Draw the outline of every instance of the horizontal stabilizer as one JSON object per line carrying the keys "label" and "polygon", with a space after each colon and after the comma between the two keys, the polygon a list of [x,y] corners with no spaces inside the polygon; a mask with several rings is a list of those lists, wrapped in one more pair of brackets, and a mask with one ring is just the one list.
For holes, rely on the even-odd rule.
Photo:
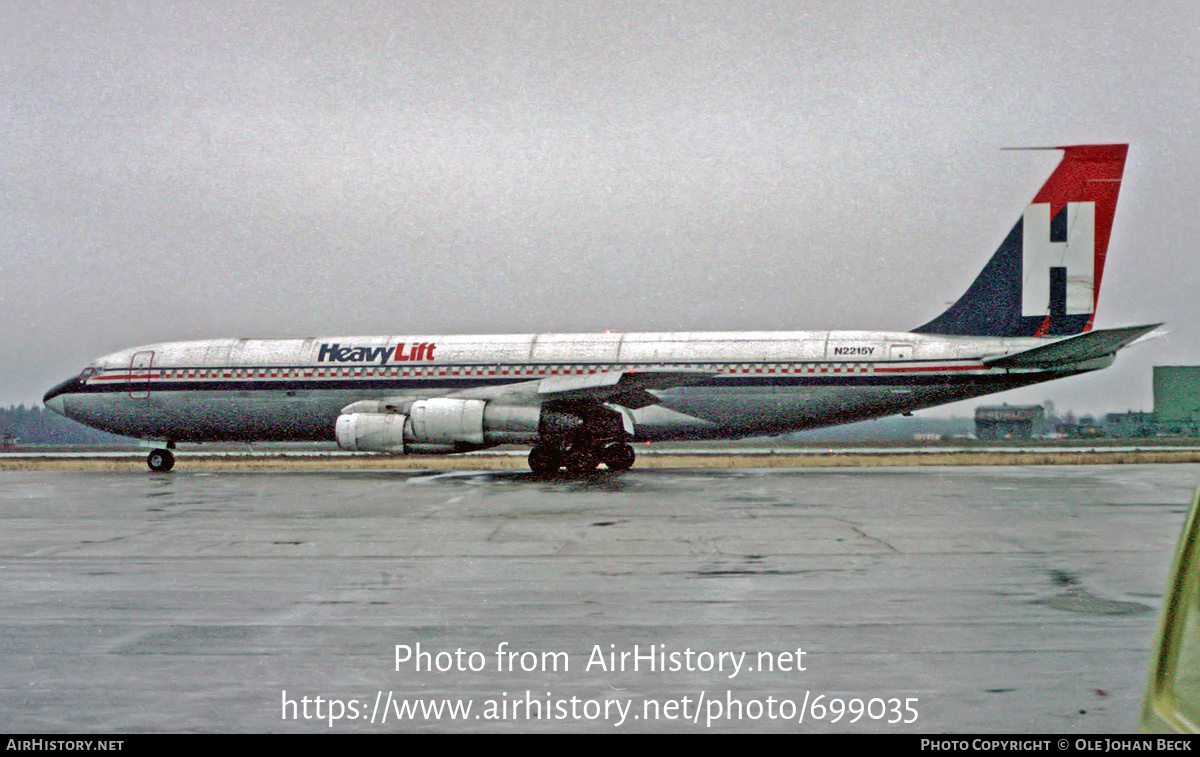
{"label": "horizontal stabilizer", "polygon": [[1048,344],[1013,354],[984,359],[983,363],[988,367],[1005,368],[1038,367],[1077,363],[1112,355],[1143,335],[1159,327],[1162,323],[1093,331],[1073,336]]}

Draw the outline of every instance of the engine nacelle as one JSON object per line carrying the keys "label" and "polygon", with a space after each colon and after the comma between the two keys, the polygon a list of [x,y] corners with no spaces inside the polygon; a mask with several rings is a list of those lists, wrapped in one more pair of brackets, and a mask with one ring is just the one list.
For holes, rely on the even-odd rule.
{"label": "engine nacelle", "polygon": [[442,398],[415,401],[409,410],[413,441],[434,444],[450,444],[461,442],[476,445],[484,445],[484,410],[486,402],[482,400]]}
{"label": "engine nacelle", "polygon": [[621,435],[622,431],[620,416],[612,411],[586,420],[569,411],[550,410],[539,406],[499,404],[478,399],[434,398],[413,401],[397,398],[385,402],[372,400],[356,402],[344,408],[336,423],[336,436],[339,447],[352,451],[367,451],[400,454],[457,452],[505,444],[534,444],[542,437],[562,435],[592,425],[605,436]]}
{"label": "engine nacelle", "polygon": [[496,405],[482,400],[446,398],[433,398],[405,403],[407,413],[388,412],[376,401],[358,402],[346,407],[335,423],[337,444],[344,450],[382,452],[396,454],[445,453],[509,443],[535,443],[538,438],[543,415],[540,407]]}
{"label": "engine nacelle", "polygon": [[389,413],[347,413],[339,416],[336,422],[336,440],[340,448],[350,451],[386,452],[396,454],[405,454],[405,439],[404,432],[407,419],[405,415]]}

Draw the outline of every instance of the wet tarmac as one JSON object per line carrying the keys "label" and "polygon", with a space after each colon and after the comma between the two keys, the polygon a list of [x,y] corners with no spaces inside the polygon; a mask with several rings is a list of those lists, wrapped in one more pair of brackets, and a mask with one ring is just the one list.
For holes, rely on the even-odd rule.
{"label": "wet tarmac", "polygon": [[172,472],[0,472],[0,729],[15,732],[462,732],[466,731],[711,732],[1126,732],[1134,730],[1169,562],[1200,472],[1198,465],[1132,465],[761,470],[642,470],[546,482],[517,471]]}

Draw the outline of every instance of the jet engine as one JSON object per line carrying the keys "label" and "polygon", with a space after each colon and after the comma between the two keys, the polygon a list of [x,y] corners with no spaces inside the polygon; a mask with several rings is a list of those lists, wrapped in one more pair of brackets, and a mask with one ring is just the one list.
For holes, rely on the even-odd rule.
{"label": "jet engine", "polygon": [[380,413],[344,413],[338,417],[336,424],[336,439],[340,448],[351,451],[386,452],[396,454],[405,454],[404,430],[408,417],[400,414]]}
{"label": "jet engine", "polygon": [[584,424],[576,415],[535,406],[505,405],[475,399],[431,398],[414,401],[362,401],[344,408],[336,423],[336,439],[341,448],[351,451],[366,451],[399,454],[458,452],[509,443],[534,444],[544,434],[561,434]]}

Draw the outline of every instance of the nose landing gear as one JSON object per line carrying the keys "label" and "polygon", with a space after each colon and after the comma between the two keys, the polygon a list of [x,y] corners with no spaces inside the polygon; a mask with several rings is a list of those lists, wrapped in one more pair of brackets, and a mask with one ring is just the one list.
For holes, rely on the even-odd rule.
{"label": "nose landing gear", "polygon": [[157,472],[167,472],[172,468],[175,462],[174,455],[167,449],[156,449],[151,451],[147,457],[147,464],[150,470]]}
{"label": "nose landing gear", "polygon": [[170,450],[175,449],[175,443],[171,440],[167,440],[165,444],[165,448],[158,448],[151,451],[146,458],[147,465],[151,471],[160,472],[166,472],[171,470],[175,463],[175,459],[173,454]]}

